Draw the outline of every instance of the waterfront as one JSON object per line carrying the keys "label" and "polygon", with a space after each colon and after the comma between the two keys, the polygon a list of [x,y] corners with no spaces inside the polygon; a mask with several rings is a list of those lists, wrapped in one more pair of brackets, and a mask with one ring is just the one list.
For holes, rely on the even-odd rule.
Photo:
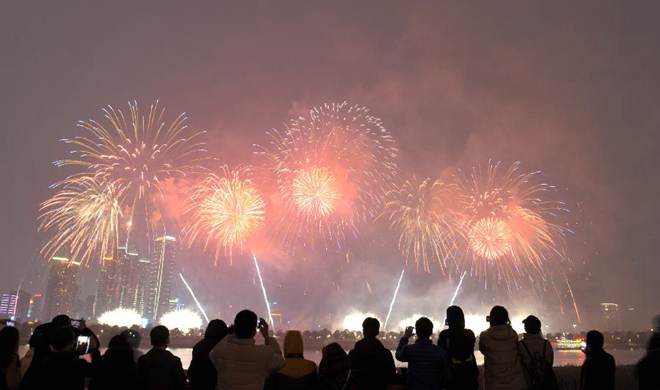
{"label": "waterfront", "polygon": [[[560,350],[562,351],[555,351],[555,357],[554,364],[556,367],[567,366],[580,366],[584,359],[584,354],[580,351]],[[646,352],[642,349],[623,349],[619,350],[608,350],[615,358],[617,365],[633,365],[637,363]],[[192,355],[192,348],[171,348],[172,353],[179,357],[182,361],[184,368],[188,368]],[[306,359],[312,360],[318,364],[322,356],[320,350],[306,350],[304,355]],[[483,365],[483,355],[477,351],[474,352],[479,365]],[[398,366],[405,366],[405,363],[396,362]]]}

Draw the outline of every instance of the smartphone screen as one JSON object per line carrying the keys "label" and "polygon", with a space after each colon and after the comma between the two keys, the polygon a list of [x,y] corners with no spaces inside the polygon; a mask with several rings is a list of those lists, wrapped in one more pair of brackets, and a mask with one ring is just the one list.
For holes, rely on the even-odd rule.
{"label": "smartphone screen", "polygon": [[13,321],[6,321],[5,326],[11,327],[15,327],[15,322]]}
{"label": "smartphone screen", "polygon": [[77,337],[76,346],[76,353],[79,355],[83,355],[88,353],[89,351],[90,343],[91,339],[90,336],[82,336],[82,335]]}
{"label": "smartphone screen", "polygon": [[80,321],[78,320],[73,320],[72,318],[71,322],[71,326],[75,328],[79,328],[80,326]]}

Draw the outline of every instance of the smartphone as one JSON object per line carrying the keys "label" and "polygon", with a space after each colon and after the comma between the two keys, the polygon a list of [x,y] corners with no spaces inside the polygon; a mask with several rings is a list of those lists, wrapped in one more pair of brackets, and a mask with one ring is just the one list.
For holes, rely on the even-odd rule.
{"label": "smartphone", "polygon": [[76,346],[76,353],[79,355],[84,355],[88,353],[89,351],[90,346],[91,338],[90,336],[84,336],[82,335],[77,337]]}
{"label": "smartphone", "polygon": [[71,320],[71,326],[77,329],[81,328],[80,327],[80,320],[72,319]]}
{"label": "smartphone", "polygon": [[14,321],[9,321],[9,320],[5,322],[5,326],[11,327],[15,327],[15,325],[16,325]]}

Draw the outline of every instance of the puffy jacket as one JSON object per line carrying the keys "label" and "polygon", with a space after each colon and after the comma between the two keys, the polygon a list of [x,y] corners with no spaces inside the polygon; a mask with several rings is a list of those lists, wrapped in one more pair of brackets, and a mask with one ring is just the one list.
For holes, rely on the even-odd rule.
{"label": "puffy jacket", "polygon": [[408,362],[407,379],[407,388],[411,390],[431,390],[444,389],[448,383],[449,375],[448,361],[446,351],[442,348],[432,343],[430,339],[417,339],[414,344],[408,345],[409,341],[407,337],[402,337],[396,352],[396,359],[402,362]]}
{"label": "puffy jacket", "polygon": [[217,385],[217,390],[263,390],[266,377],[271,373],[283,367],[285,362],[281,355],[279,346],[274,338],[269,338],[267,345],[256,345],[254,338],[244,339],[237,338],[233,335],[228,335],[211,350],[209,356],[217,371],[218,376]]}
{"label": "puffy jacket", "polygon": [[518,351],[518,334],[508,325],[492,326],[480,334],[479,343],[479,349],[484,356],[484,368],[485,390],[522,390],[526,388],[526,383],[523,372]]}
{"label": "puffy jacket", "polygon": [[303,340],[300,331],[288,331],[285,337],[284,344],[285,365],[278,371],[269,377],[267,388],[270,390],[314,390],[318,388],[317,368],[315,363],[309,360],[303,359]]}

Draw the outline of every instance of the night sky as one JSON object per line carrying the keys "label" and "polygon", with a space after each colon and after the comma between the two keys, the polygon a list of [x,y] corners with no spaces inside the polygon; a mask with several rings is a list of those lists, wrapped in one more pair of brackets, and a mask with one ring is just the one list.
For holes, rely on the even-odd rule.
{"label": "night sky", "polygon": [[[12,289],[44,265],[37,252],[45,237],[37,232],[37,206],[51,194],[47,186],[66,174],[50,164],[67,152],[58,139],[78,135],[77,120],[102,117],[100,109],[107,104],[123,108],[130,99],[145,105],[159,98],[171,117],[180,112],[189,113],[192,127],[208,131],[209,150],[222,161],[234,164],[252,159],[253,144],[265,142],[264,132],[322,102],[345,100],[370,107],[400,143],[402,172],[434,177],[455,167],[466,168],[489,160],[520,161],[526,170],[542,170],[547,181],[558,186],[572,213],[567,217],[576,234],[568,240],[573,265],[568,274],[588,321],[595,321],[598,303],[612,301],[636,309],[631,327],[643,327],[659,312],[660,265],[657,252],[660,188],[657,171],[660,166],[660,97],[659,2],[485,2],[477,3],[427,1],[401,2],[378,1],[348,2],[280,1],[208,2],[208,6],[178,2],[41,2],[17,2],[5,3],[0,16],[0,97],[2,212],[0,290]],[[260,297],[231,297],[218,285],[233,280],[249,281],[248,294],[254,294],[253,273],[249,257],[213,269],[211,256],[190,252],[180,260],[203,299],[222,313],[226,304],[214,302],[226,297],[237,305],[258,305]],[[290,269],[266,264],[273,277],[272,294],[293,313],[304,303],[299,292],[311,287],[292,285]],[[386,305],[401,262],[394,248],[378,248],[373,253],[383,253],[382,269],[365,271],[379,281],[384,296],[378,305]],[[354,279],[341,278],[352,299],[363,290],[351,290],[346,284],[360,284],[360,259],[346,267]],[[311,291],[311,311],[319,314],[335,303],[319,301],[325,294]],[[436,281],[447,282],[439,275],[415,275],[413,268],[409,274],[430,290]],[[301,264],[334,262],[339,255],[318,255]],[[370,238],[370,247],[378,246],[379,239]],[[475,284],[471,297],[480,296]],[[430,297],[441,307],[443,300]]]}

